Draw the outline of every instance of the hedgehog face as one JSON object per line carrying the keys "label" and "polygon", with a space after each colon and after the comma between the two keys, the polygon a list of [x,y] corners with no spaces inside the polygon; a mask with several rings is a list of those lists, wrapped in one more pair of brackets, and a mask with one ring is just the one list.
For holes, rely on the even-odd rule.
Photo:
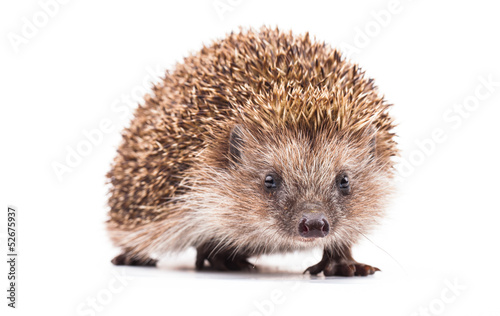
{"label": "hedgehog face", "polygon": [[316,132],[308,130],[283,130],[268,132],[246,129],[236,126],[231,134],[229,150],[233,164],[230,169],[234,179],[233,190],[246,193],[238,195],[234,202],[238,204],[238,208],[247,210],[247,216],[258,219],[259,230],[271,231],[274,239],[293,240],[293,244],[320,244],[338,240],[349,243],[361,231],[365,231],[376,219],[381,211],[386,197],[389,192],[390,174],[376,158],[374,136],[369,132],[357,135],[349,135],[325,129]]}

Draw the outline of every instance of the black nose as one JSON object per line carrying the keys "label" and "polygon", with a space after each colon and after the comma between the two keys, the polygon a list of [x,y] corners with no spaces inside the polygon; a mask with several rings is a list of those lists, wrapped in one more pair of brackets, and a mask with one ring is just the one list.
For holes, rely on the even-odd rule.
{"label": "black nose", "polygon": [[299,224],[298,228],[300,236],[308,238],[321,238],[327,236],[330,228],[327,220],[323,214],[315,213],[311,213],[303,216]]}

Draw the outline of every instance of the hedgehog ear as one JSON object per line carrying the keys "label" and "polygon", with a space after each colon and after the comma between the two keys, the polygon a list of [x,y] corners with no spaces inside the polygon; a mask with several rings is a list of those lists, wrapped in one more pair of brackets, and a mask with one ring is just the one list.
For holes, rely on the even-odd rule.
{"label": "hedgehog ear", "polygon": [[235,125],[231,131],[229,139],[229,154],[230,160],[234,163],[236,163],[240,161],[242,154],[242,148],[244,143],[243,140],[243,134],[242,127],[239,125]]}

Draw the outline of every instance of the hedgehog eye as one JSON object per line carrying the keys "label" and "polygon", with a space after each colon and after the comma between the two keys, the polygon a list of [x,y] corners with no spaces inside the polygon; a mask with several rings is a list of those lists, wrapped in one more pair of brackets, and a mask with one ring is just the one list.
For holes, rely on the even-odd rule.
{"label": "hedgehog eye", "polygon": [[264,182],[265,186],[269,189],[272,188],[276,188],[276,183],[274,177],[271,175],[267,175]]}
{"label": "hedgehog eye", "polygon": [[279,177],[275,174],[267,174],[264,180],[264,184],[267,189],[274,189],[278,186],[280,181]]}
{"label": "hedgehog eye", "polygon": [[350,186],[349,179],[347,175],[344,174],[340,176],[338,180],[338,186],[342,194],[346,195],[350,193]]}

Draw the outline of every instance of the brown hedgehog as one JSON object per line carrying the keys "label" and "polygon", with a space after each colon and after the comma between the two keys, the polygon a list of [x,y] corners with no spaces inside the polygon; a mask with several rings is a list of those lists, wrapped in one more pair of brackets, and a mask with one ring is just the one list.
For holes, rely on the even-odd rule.
{"label": "brown hedgehog", "polygon": [[124,251],[111,262],[118,265],[155,265],[158,256],[192,247],[197,248],[196,269],[203,269],[206,260],[216,270],[241,270],[254,268],[246,259],[253,256],[321,247],[324,251],[322,261],[306,270],[313,274],[352,276],[373,274],[378,268],[356,262],[351,256],[351,247],[382,215],[387,198],[390,194],[393,175],[392,156],[398,154],[391,130],[394,122],[387,114],[389,105],[377,91],[372,79],[367,79],[358,66],[343,59],[338,51],[325,44],[311,40],[308,35],[298,36],[267,28],[233,33],[188,57],[154,87],[152,95],[146,96],[145,105],[139,106],[130,127],[126,129],[109,177],[110,189],[108,228],[112,241]]}

